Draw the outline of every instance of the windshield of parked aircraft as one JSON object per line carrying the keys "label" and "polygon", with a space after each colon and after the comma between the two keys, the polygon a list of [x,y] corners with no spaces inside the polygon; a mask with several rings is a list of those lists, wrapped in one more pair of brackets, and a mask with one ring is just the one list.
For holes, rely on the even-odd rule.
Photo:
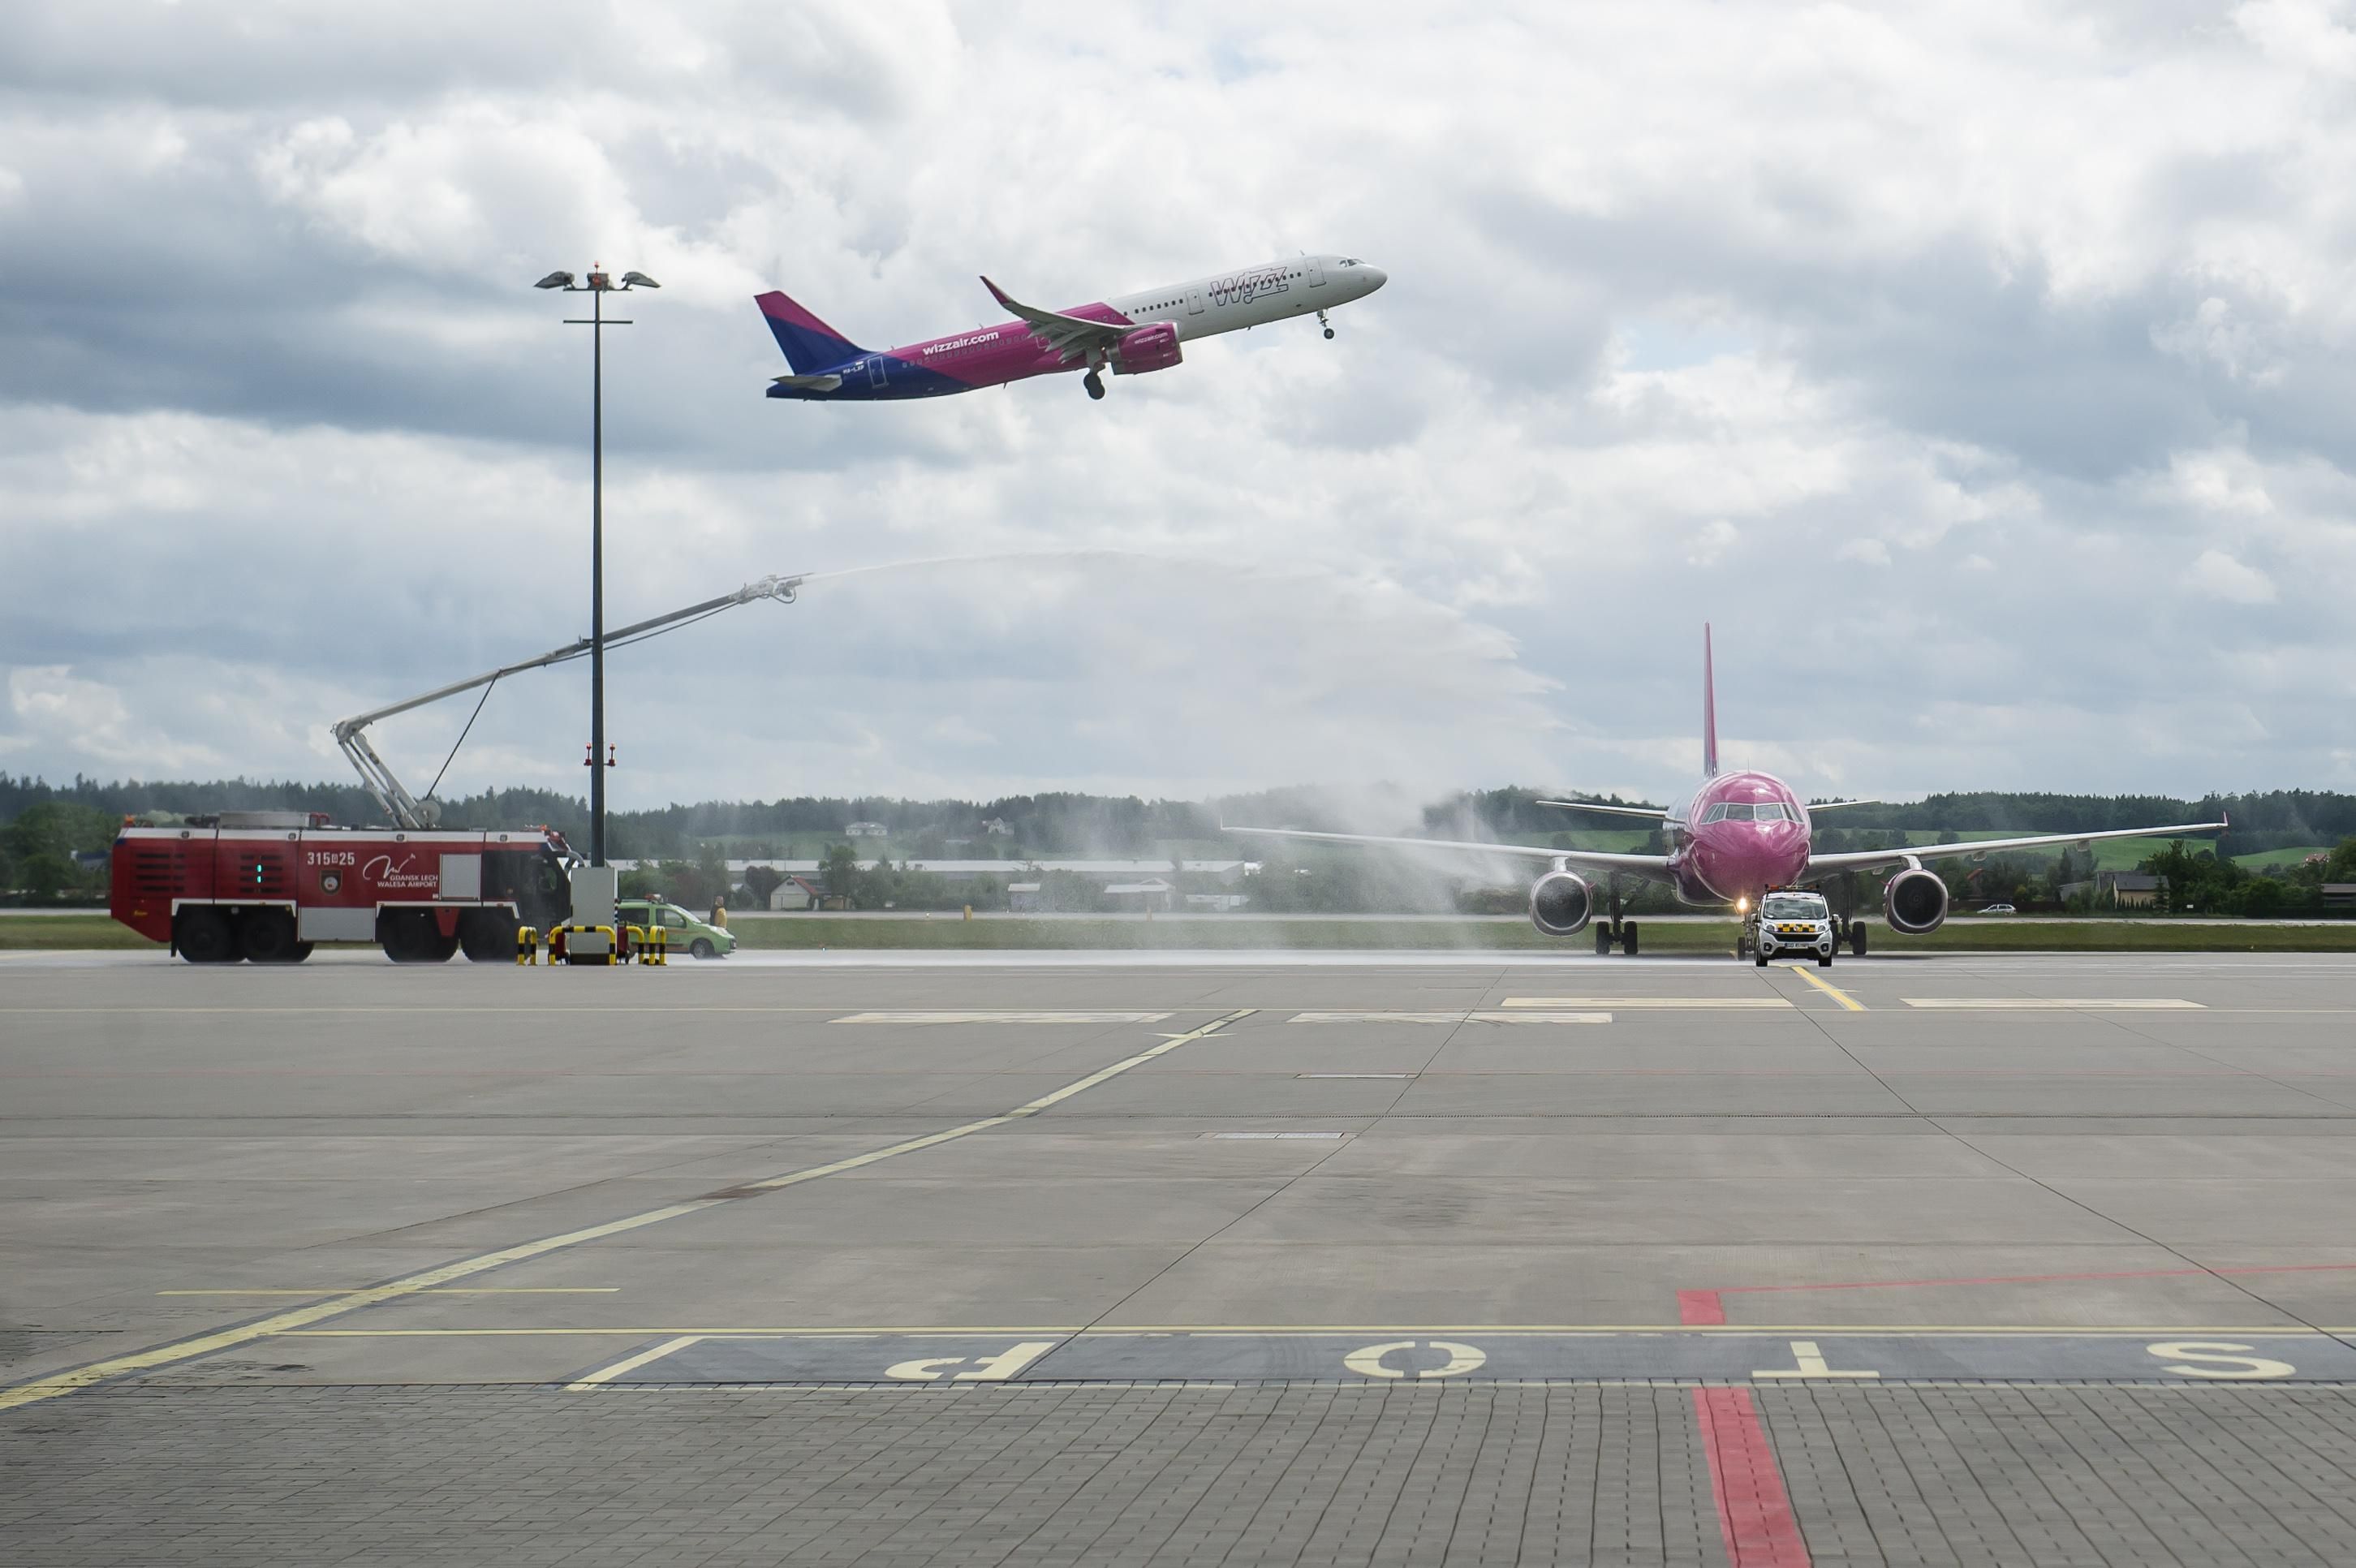
{"label": "windshield of parked aircraft", "polygon": [[1828,906],[1820,896],[1797,894],[1768,895],[1762,902],[1761,910],[1762,918],[1769,920],[1815,920],[1826,918]]}

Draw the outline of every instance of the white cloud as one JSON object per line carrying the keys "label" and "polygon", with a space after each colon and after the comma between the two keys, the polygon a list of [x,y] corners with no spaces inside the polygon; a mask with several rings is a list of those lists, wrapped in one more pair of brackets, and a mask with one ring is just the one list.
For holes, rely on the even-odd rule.
{"label": "white cloud", "polygon": [[[2356,518],[2355,278],[2356,123],[2345,16],[2314,5],[2247,5],[2213,27],[2141,5],[1708,5],[1391,14],[1331,2],[1112,13],[1075,4],[684,5],[578,29],[559,6],[275,7],[227,30],[199,7],[37,5],[0,117],[12,254],[0,346],[0,668],[90,687],[0,734],[14,768],[131,771],[151,754],[233,771],[335,773],[320,728],[337,714],[569,639],[583,628],[587,345],[530,279],[598,259],[663,279],[607,345],[608,511],[616,618],[694,600],[760,574],[945,555],[1008,558],[814,584],[800,606],[740,610],[657,648],[696,676],[649,683],[656,650],[616,658],[617,797],[1073,786],[1173,790],[1343,778],[1674,788],[1693,769],[1694,621],[1719,623],[1723,712],[1799,778],[1878,792],[1973,783],[2142,789],[2302,782],[2340,768],[2310,715],[2348,712]],[[1087,403],[1068,379],[926,404],[828,409],[764,401],[777,360],[744,295],[777,284],[863,341],[904,340],[984,319],[979,271],[1056,305],[1305,246],[1373,256],[1395,280],[1323,338],[1278,329],[1189,345],[1186,365]],[[452,777],[578,785],[580,682],[573,671],[500,688]],[[2242,725],[2233,767],[2141,736],[2162,700]],[[1772,646],[1842,671],[1837,702],[1748,675],[1741,655]],[[405,768],[427,778],[464,718],[435,710],[387,727]],[[1829,594],[1844,561],[1892,569],[1863,604]]]}
{"label": "white cloud", "polygon": [[2211,597],[2240,605],[2272,604],[2279,596],[2272,578],[2222,551],[2212,549],[2202,552],[2187,571],[2186,580],[2194,589]]}

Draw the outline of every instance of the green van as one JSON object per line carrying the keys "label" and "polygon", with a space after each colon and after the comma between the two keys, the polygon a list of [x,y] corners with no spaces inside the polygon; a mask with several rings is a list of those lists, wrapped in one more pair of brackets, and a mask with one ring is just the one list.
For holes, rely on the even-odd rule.
{"label": "green van", "polygon": [[700,960],[727,956],[737,945],[737,940],[731,932],[701,920],[677,906],[659,900],[622,899],[616,903],[616,917],[623,925],[649,929],[659,926],[664,930],[667,946],[672,953],[685,952]]}

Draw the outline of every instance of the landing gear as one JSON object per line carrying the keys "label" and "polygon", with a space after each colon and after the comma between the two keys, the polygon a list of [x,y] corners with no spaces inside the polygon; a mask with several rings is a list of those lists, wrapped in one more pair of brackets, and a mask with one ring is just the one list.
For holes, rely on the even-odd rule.
{"label": "landing gear", "polygon": [[1090,400],[1102,400],[1107,393],[1100,371],[1092,368],[1084,378],[1084,386]]}
{"label": "landing gear", "polygon": [[1323,337],[1329,340],[1333,339],[1337,334],[1328,322],[1325,310],[1322,308],[1316,312],[1317,318],[1323,330]]}
{"label": "landing gear", "polygon": [[1623,954],[1627,956],[1635,956],[1639,950],[1638,928],[1635,922],[1630,921],[1622,924],[1621,940]]}
{"label": "landing gear", "polygon": [[1867,929],[1853,918],[1848,921],[1848,945],[1853,955],[1858,957],[1866,956],[1868,951],[1868,940]]}
{"label": "landing gear", "polygon": [[1610,924],[1598,924],[1595,929],[1595,950],[1598,957],[1610,954],[1615,940],[1614,933]]}

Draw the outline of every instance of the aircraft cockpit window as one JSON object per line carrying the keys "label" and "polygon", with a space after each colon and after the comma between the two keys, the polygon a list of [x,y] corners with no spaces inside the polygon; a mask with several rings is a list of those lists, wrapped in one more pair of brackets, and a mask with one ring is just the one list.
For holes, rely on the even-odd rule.
{"label": "aircraft cockpit window", "polygon": [[1730,802],[1724,805],[1723,810],[1726,820],[1736,821],[1751,821],[1753,815],[1752,806],[1747,802]]}
{"label": "aircraft cockpit window", "polygon": [[1757,803],[1753,809],[1753,819],[1763,822],[1790,820],[1787,809],[1779,802]]}

